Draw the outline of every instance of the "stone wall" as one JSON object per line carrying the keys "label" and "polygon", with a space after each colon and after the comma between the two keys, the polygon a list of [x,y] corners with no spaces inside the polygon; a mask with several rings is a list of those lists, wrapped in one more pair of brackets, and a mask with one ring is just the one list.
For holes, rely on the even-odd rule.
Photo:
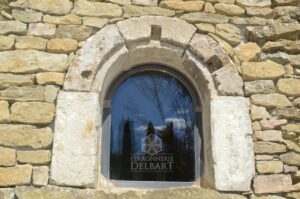
{"label": "stone wall", "polygon": [[[16,197],[21,199],[54,198],[182,198],[189,194],[191,198],[201,198],[205,199],[224,198],[278,199],[283,198],[300,199],[300,42],[296,41],[300,38],[300,0],[209,0],[201,1],[161,0],[115,0],[97,1],[77,0],[73,1],[65,0],[0,0],[0,116],[0,198],[9,199]],[[244,93],[251,103],[251,116],[253,127],[254,148],[256,161],[256,175],[252,181],[253,192],[225,194],[210,190],[194,188],[139,192],[115,189],[110,195],[104,190],[88,190],[54,187],[49,179],[57,94],[62,88],[66,72],[78,49],[82,47],[86,39],[93,35],[108,24],[114,24],[124,19],[146,15],[176,17],[196,26],[198,33],[208,35],[219,43],[231,58],[244,81]]]}

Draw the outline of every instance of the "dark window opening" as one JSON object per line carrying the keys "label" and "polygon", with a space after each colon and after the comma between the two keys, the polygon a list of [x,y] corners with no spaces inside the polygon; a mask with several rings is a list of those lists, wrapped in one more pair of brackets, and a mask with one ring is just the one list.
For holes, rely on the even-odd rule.
{"label": "dark window opening", "polygon": [[111,118],[110,155],[110,159],[109,178],[115,180],[144,181],[184,181],[189,182],[195,180],[195,161],[198,161],[200,157],[195,157],[195,148],[199,149],[199,147],[195,147],[195,107],[193,99],[185,85],[174,76],[160,72],[154,71],[152,72],[142,72],[134,74],[130,76],[119,84],[112,96],[111,107]]}

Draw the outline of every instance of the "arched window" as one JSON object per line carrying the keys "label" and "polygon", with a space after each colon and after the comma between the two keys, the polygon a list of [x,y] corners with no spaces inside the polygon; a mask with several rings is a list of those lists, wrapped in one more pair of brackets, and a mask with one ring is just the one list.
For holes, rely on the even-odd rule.
{"label": "arched window", "polygon": [[112,88],[109,96],[110,100],[109,115],[111,118],[109,132],[110,144],[109,148],[110,154],[108,159],[109,163],[107,170],[109,179],[119,181],[156,181],[179,182],[192,182],[197,180],[200,176],[201,150],[201,111],[198,99],[195,95],[192,88],[187,80],[182,76],[176,72],[165,67],[154,65],[148,65],[135,68],[126,73],[120,78],[116,82]]}

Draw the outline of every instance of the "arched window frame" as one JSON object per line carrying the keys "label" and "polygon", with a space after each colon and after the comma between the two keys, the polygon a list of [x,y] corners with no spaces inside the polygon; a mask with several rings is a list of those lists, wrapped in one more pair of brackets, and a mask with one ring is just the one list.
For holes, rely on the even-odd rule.
{"label": "arched window frame", "polygon": [[[133,68],[125,72],[115,79],[112,84],[109,88],[105,98],[105,106],[103,107],[102,124],[103,128],[102,135],[101,151],[103,151],[101,154],[101,171],[102,175],[106,177],[109,181],[117,186],[123,187],[146,188],[162,188],[184,186],[189,186],[195,184],[200,185],[200,179],[204,166],[202,165],[204,160],[204,156],[203,145],[201,142],[202,138],[202,112],[200,96],[197,96],[192,85],[183,74],[173,69],[168,66],[163,65],[154,63],[150,63],[133,67]],[[141,74],[166,74],[175,78],[187,89],[192,99],[193,104],[194,108],[194,117],[195,121],[194,128],[194,154],[195,160],[194,164],[195,173],[195,177],[194,181],[190,182],[154,181],[138,181],[116,180],[112,180],[109,173],[110,167],[110,152],[111,130],[111,115],[112,103],[111,103],[114,93],[117,89],[125,80],[134,75]]]}

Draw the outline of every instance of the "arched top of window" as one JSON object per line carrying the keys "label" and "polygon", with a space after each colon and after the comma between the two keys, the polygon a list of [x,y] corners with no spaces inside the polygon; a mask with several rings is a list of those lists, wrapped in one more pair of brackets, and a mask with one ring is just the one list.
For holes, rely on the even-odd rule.
{"label": "arched top of window", "polygon": [[141,181],[160,181],[191,182],[196,180],[200,172],[200,137],[198,127],[199,118],[198,102],[188,82],[180,75],[174,71],[159,66],[147,65],[149,66],[140,67],[125,74],[117,82],[111,96],[110,160],[109,175],[110,180]]}

